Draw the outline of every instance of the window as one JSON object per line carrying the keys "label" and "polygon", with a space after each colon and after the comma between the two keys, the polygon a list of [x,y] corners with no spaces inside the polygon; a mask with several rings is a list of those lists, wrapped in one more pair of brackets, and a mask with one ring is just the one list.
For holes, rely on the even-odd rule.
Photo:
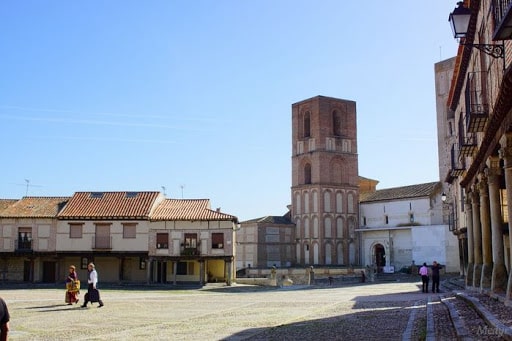
{"label": "window", "polygon": [[212,248],[215,249],[222,249],[224,245],[224,234],[222,233],[212,233]]}
{"label": "window", "polygon": [[385,224],[389,224],[389,219],[387,215],[385,217]]}
{"label": "window", "polygon": [[126,198],[133,198],[137,197],[138,193],[139,192],[126,192]]}
{"label": "window", "polygon": [[157,249],[168,249],[168,233],[157,233]]}
{"label": "window", "polygon": [[71,223],[69,224],[70,230],[70,238],[82,238],[83,223]]}
{"label": "window", "polygon": [[123,238],[136,238],[136,223],[124,223],[123,226]]}
{"label": "window", "polygon": [[87,269],[88,265],[89,261],[88,263],[88,258],[86,257],[82,257],[81,260],[81,269]]}
{"label": "window", "polygon": [[333,133],[333,135],[337,136],[341,136],[341,124],[342,126],[341,119],[341,115],[338,111],[334,110],[332,114]]}
{"label": "window", "polygon": [[304,116],[304,120],[303,124],[304,128],[304,133],[303,137],[306,138],[310,137],[310,113],[308,112],[306,112]]}
{"label": "window", "polygon": [[90,198],[99,198],[97,199],[103,198],[104,194],[103,192],[94,192],[90,193]]}
{"label": "window", "polygon": [[366,218],[367,217],[363,217],[363,226],[366,226],[367,225]]}
{"label": "window", "polygon": [[30,227],[20,227],[18,231],[18,249],[21,250],[28,250],[32,249],[32,228]]}
{"label": "window", "polygon": [[142,257],[140,257],[139,260],[139,269],[142,270],[146,269],[146,259]]}
{"label": "window", "polygon": [[311,184],[311,166],[309,163],[304,166],[304,184]]}
{"label": "window", "polygon": [[185,248],[197,248],[197,234],[195,233],[186,233],[185,236]]}

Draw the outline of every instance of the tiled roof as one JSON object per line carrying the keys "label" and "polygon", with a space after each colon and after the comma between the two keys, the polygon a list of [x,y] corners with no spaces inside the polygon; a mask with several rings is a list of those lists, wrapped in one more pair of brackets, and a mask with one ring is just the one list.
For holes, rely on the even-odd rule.
{"label": "tiled roof", "polygon": [[18,199],[0,199],[0,212],[5,209],[12,205],[18,201]]}
{"label": "tiled roof", "polygon": [[214,210],[210,210],[210,203],[208,199],[166,199],[159,204],[151,215],[150,220],[172,220],[185,221],[183,220],[192,221],[211,221],[215,220],[226,221],[238,221],[237,217]]}
{"label": "tiled roof", "polygon": [[70,198],[68,197],[23,197],[23,198],[15,202],[0,212],[0,217],[5,218],[55,218],[62,208]]}
{"label": "tiled roof", "polygon": [[407,186],[378,190],[374,192],[362,193],[360,195],[360,203],[367,202],[389,200],[393,200],[411,198],[422,197],[429,196],[434,193],[437,187],[440,186],[440,182],[432,182],[428,183]]}
{"label": "tiled roof", "polygon": [[159,196],[161,192],[76,192],[71,198],[68,203],[58,215],[58,219],[141,219],[148,218],[152,208],[155,202]]}
{"label": "tiled roof", "polygon": [[286,216],[266,216],[258,218],[242,222],[243,224],[250,223],[256,223],[275,224],[280,224],[284,225],[286,224],[290,224],[294,225],[294,223]]}

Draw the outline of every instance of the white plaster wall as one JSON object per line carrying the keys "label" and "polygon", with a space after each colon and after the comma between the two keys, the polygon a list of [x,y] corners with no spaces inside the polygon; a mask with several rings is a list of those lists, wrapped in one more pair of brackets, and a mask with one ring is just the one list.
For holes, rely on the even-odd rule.
{"label": "white plaster wall", "polygon": [[416,264],[419,265],[424,263],[431,264],[435,260],[439,263],[446,266],[445,271],[448,272],[459,272],[458,240],[449,230],[447,225],[434,225],[432,226],[417,226],[412,229],[413,251],[412,257]]}
{"label": "white plaster wall", "polygon": [[[397,201],[393,201],[370,203],[362,203],[360,206],[360,221],[361,225],[366,217],[366,225],[361,227],[371,228],[374,227],[395,227],[401,224],[410,224],[410,214],[414,214],[414,222],[423,225],[428,225],[432,224],[433,219],[436,215],[440,215],[441,211],[431,209],[429,198],[417,198],[413,199],[408,199]],[[388,224],[385,223],[385,216],[388,216]]]}

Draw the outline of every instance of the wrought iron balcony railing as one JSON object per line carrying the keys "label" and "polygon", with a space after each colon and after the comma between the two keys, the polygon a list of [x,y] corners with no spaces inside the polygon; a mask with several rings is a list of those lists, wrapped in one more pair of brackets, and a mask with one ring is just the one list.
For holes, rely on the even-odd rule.
{"label": "wrought iron balcony railing", "polygon": [[466,123],[466,131],[469,133],[483,132],[489,116],[489,108],[486,89],[487,85],[487,72],[480,71],[478,72],[472,72],[468,73],[465,94],[465,103],[466,113],[465,117]]}
{"label": "wrought iron balcony railing", "polygon": [[15,241],[15,246],[16,246],[15,250],[19,252],[31,252],[33,251],[32,244],[32,239],[20,239]]}
{"label": "wrought iron balcony railing", "polygon": [[492,0],[492,12],[495,25],[493,32],[493,40],[507,40],[512,38],[512,0]]}

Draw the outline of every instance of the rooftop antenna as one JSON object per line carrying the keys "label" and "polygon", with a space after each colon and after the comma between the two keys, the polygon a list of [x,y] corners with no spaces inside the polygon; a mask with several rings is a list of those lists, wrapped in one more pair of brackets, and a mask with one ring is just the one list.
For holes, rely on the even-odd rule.
{"label": "rooftop antenna", "polygon": [[165,186],[161,186],[161,189],[162,187],[164,197],[166,197],[166,187]]}
{"label": "rooftop antenna", "polygon": [[183,200],[183,190],[185,186],[186,185],[180,185],[181,189],[181,197]]}
{"label": "rooftop antenna", "polygon": [[25,183],[24,184],[18,183],[13,183],[11,184],[19,186],[23,186],[27,189],[26,190],[25,196],[28,196],[28,192],[30,187],[44,187],[40,185],[37,185],[31,184],[29,179],[24,179]]}

